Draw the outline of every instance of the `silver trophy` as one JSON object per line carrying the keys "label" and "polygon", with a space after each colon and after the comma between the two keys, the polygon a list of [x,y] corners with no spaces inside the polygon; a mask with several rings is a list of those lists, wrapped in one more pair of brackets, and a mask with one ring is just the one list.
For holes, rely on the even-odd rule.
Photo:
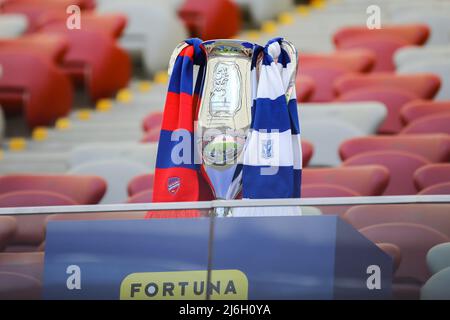
{"label": "silver trophy", "polygon": [[[206,70],[203,81],[203,90],[201,96],[201,102],[198,108],[198,120],[195,138],[201,160],[202,170],[205,175],[216,198],[228,200],[236,198],[242,188],[242,170],[243,157],[251,122],[252,90],[252,76],[251,71],[252,59],[257,58],[257,67],[262,57],[253,57],[255,44],[240,40],[223,39],[202,42],[206,53]],[[283,40],[282,46],[289,54],[293,63],[297,64],[297,51],[291,43]],[[294,70],[286,95],[288,101],[294,89],[296,68]],[[171,60],[172,66],[178,54],[187,44],[181,43],[175,50]],[[216,216],[230,216],[232,211],[225,209],[215,211]],[[256,67],[256,78],[260,74]]]}

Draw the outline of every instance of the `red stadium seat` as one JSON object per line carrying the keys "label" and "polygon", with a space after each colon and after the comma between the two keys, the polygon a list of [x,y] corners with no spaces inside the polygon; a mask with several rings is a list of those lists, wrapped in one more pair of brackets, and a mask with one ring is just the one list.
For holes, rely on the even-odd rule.
{"label": "red stadium seat", "polygon": [[301,75],[298,74],[296,78],[296,88],[297,98],[298,102],[305,102],[309,101],[314,92],[316,87],[313,79],[307,76]]}
{"label": "red stadium seat", "polygon": [[153,191],[152,189],[148,189],[134,195],[127,200],[127,203],[151,203],[152,201],[153,195]]}
{"label": "red stadium seat", "polygon": [[341,217],[357,229],[360,229],[374,225],[386,223],[403,222],[419,224],[430,227],[450,237],[450,204],[438,204],[401,204],[379,205],[364,205],[352,207]]}
{"label": "red stadium seat", "polygon": [[131,76],[131,63],[128,54],[116,44],[116,36],[121,33],[125,25],[125,17],[121,15],[116,15],[112,16],[93,16],[89,19],[89,23],[79,30],[74,31],[67,29],[65,19],[54,19],[47,23],[39,29],[40,33],[63,35],[67,38],[70,44],[70,48],[64,59],[64,68],[66,71],[77,84],[84,84],[93,100],[114,95],[120,89],[126,87]]}
{"label": "red stadium seat", "polygon": [[396,51],[401,48],[409,45],[409,43],[405,40],[390,36],[372,35],[374,36],[357,36],[342,42],[336,47],[339,49],[364,49],[371,50],[376,55],[377,59],[372,71],[375,72],[392,72],[396,69],[393,57]]}
{"label": "red stadium seat", "polygon": [[17,174],[15,175],[6,175],[0,177],[0,195],[6,193],[17,191],[27,191],[31,190],[38,191],[48,191],[58,193],[64,195],[79,204],[87,205],[90,204],[97,204],[102,198],[106,191],[107,186],[105,180],[99,177],[93,176],[69,175],[43,175],[21,174]]}
{"label": "red stadium seat", "polygon": [[334,81],[344,75],[348,74],[349,72],[345,67],[339,66],[332,66],[310,65],[312,66],[304,65],[300,65],[299,72],[300,76],[306,76],[310,78],[314,81],[315,85],[315,89],[308,101],[313,102],[327,102],[332,101],[335,97],[335,93],[333,87]]}
{"label": "red stadium seat", "polygon": [[309,141],[305,140],[301,140],[302,156],[302,161],[303,167],[307,167],[313,155],[314,151],[314,147]]}
{"label": "red stadium seat", "polygon": [[425,117],[419,119],[412,122],[407,126],[403,128],[400,134],[412,134],[435,133],[443,133],[450,134],[450,113],[446,113],[444,114],[440,114],[432,115]]}
{"label": "red stadium seat", "polygon": [[391,88],[406,90],[420,98],[425,99],[432,99],[436,94],[439,91],[441,82],[439,77],[435,75],[423,73],[419,74],[404,74],[382,73],[378,73],[374,74],[353,74],[344,76],[336,81],[334,86],[337,93],[341,95],[353,90],[363,88],[371,87],[393,89]]}
{"label": "red stadium seat", "polygon": [[300,69],[304,66],[320,66],[325,67],[332,66],[339,66],[344,68],[350,72],[360,72],[364,73],[370,71],[374,65],[377,57],[369,50],[359,49],[354,50],[347,50],[337,51],[330,54],[322,54],[300,53],[299,61]]}
{"label": "red stadium seat", "polygon": [[73,89],[69,79],[55,63],[49,59],[44,59],[39,55],[30,52],[21,52],[21,50],[4,50],[0,46],[0,60],[2,63],[3,72],[0,78],[0,102],[6,114],[14,114],[23,113],[26,123],[31,127],[52,124],[56,119],[67,115],[71,108],[73,97]]}
{"label": "red stadium seat", "polygon": [[160,128],[162,123],[163,116],[163,112],[152,112],[143,119],[142,126],[144,131],[147,132],[155,128]]}
{"label": "red stadium seat", "polygon": [[416,187],[420,190],[424,189],[437,184],[448,182],[450,181],[450,163],[440,163],[438,164],[432,164],[422,167],[415,171],[414,175],[414,179]]}
{"label": "red stadium seat", "polygon": [[129,196],[133,196],[143,191],[148,190],[153,188],[154,176],[153,174],[144,174],[133,178],[129,183],[127,188]]}
{"label": "red stadium seat", "polygon": [[155,143],[159,142],[160,133],[161,129],[159,128],[154,128],[144,133],[144,135],[140,142],[145,143]]}
{"label": "red stadium seat", "polygon": [[343,164],[343,166],[354,166],[373,164],[385,166],[390,171],[390,180],[388,185],[383,194],[384,195],[409,195],[416,194],[417,190],[413,181],[414,171],[423,166],[429,164],[429,161],[423,157],[406,152],[398,151],[375,151],[360,154],[347,159]]}
{"label": "red stadium seat", "polygon": [[450,113],[450,101],[441,101],[421,100],[417,100],[406,104],[401,110],[400,114],[402,119],[405,124],[408,124],[418,119],[428,116],[438,114],[446,113]]}
{"label": "red stadium seat", "polygon": [[199,0],[188,0],[183,2],[183,3],[179,9],[179,15],[184,22],[192,37],[199,37],[205,40],[227,38],[237,35],[241,27],[241,17],[239,7],[234,1],[226,0],[211,0],[207,1]]}
{"label": "red stadium seat", "polygon": [[400,248],[402,255],[402,261],[396,273],[396,278],[409,281],[423,283],[431,276],[426,264],[426,255],[429,249],[438,244],[450,241],[447,236],[429,227],[412,223],[384,223],[367,227],[359,230],[359,231],[370,240],[376,243],[384,242],[396,245]]}
{"label": "red stadium seat", "polygon": [[442,183],[431,186],[426,188],[422,190],[417,194],[422,195],[450,195],[450,182],[445,182],[447,183]]}
{"label": "red stadium seat", "polygon": [[340,145],[339,152],[341,159],[345,161],[347,159],[353,156],[366,152],[374,151],[391,150],[404,151],[425,157],[431,162],[443,162],[450,161],[450,137],[443,134],[422,134],[420,135],[381,136],[370,136],[354,138],[346,141]]}
{"label": "red stadium seat", "polygon": [[2,251],[8,244],[13,237],[17,229],[17,222],[15,218],[6,216],[0,216],[0,251]]}
{"label": "red stadium seat", "polygon": [[62,13],[66,14],[66,9],[71,5],[76,5],[83,9],[87,7],[84,5],[89,5],[89,1],[83,0],[42,0],[38,1],[32,0],[7,0],[2,2],[2,12],[7,13],[16,13],[26,15],[28,22],[28,32],[35,31],[41,21],[52,15],[59,15]]}
{"label": "red stadium seat", "polygon": [[[40,214],[38,215],[25,215],[15,216],[17,223],[17,229],[13,237],[9,243],[8,250],[11,251],[33,251],[44,241],[45,235],[44,226],[46,218],[46,214]],[[17,191],[0,194],[0,207],[24,207],[47,206],[77,205],[78,204],[66,196],[54,192],[42,191],[35,190],[37,191]]]}
{"label": "red stadium seat", "polygon": [[42,298],[42,286],[41,282],[33,277],[26,275],[18,273],[8,272],[0,272],[0,300],[38,300]]}
{"label": "red stadium seat", "polygon": [[88,213],[66,214],[54,214],[48,216],[46,222],[53,221],[76,221],[99,220],[140,220],[145,218],[146,212],[139,212],[133,211],[135,212],[104,212]]}
{"label": "red stadium seat", "polygon": [[384,166],[370,165],[365,166],[344,167],[328,168],[305,168],[302,172],[302,185],[307,186],[313,184],[330,184],[344,187],[354,191],[363,196],[376,196],[381,195],[387,186],[389,181],[389,172]]}
{"label": "red stadium seat", "polygon": [[44,252],[4,252],[0,254],[0,272],[19,272],[19,273],[31,276],[41,281],[43,280],[44,258]]}
{"label": "red stadium seat", "polygon": [[302,198],[309,198],[332,197],[345,197],[360,196],[360,194],[355,191],[345,187],[337,185],[328,184],[322,183],[324,184],[303,184],[301,191]]}
{"label": "red stadium seat", "polygon": [[401,251],[399,247],[393,244],[387,243],[376,243],[376,245],[393,259],[393,268],[394,274],[400,265],[401,261]]}
{"label": "red stadium seat", "polygon": [[425,43],[429,37],[430,31],[428,26],[423,24],[406,24],[402,25],[392,25],[384,26],[380,29],[369,29],[365,26],[355,26],[345,27],[339,30],[334,34],[333,39],[334,42],[338,47],[349,39],[361,36],[369,38],[376,36],[385,36],[394,37],[405,40],[408,44],[415,45],[421,45]]}
{"label": "red stadium seat", "polygon": [[383,103],[387,109],[387,116],[379,128],[377,133],[388,134],[398,133],[403,127],[400,116],[400,110],[405,104],[416,99],[416,95],[404,90],[391,88],[391,89],[375,87],[369,87],[367,88],[362,88],[351,91],[340,96],[337,101],[347,102],[364,101],[377,101]]}

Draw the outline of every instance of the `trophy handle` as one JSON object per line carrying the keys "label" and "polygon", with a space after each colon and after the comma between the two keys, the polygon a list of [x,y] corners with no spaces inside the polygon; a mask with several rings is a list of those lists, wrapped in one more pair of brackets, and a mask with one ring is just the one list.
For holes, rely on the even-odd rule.
{"label": "trophy handle", "polygon": [[175,62],[178,56],[184,48],[185,48],[189,45],[184,41],[180,43],[179,43],[173,51],[169,61],[168,72],[169,77],[171,76]]}
{"label": "trophy handle", "polygon": [[298,52],[294,45],[290,42],[286,40],[282,40],[282,44],[281,45],[283,49],[285,49],[288,54],[290,58],[291,62],[294,66],[290,79],[288,87],[286,91],[286,97],[287,101],[289,101],[294,90],[296,83],[296,77],[298,66]]}

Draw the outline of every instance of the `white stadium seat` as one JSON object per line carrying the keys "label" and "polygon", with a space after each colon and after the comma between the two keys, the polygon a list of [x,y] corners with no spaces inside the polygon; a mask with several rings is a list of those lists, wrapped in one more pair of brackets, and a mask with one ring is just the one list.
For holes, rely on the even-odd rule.
{"label": "white stadium seat", "polygon": [[397,69],[401,69],[402,67],[406,67],[407,65],[412,64],[419,62],[425,62],[430,60],[439,59],[439,60],[444,59],[450,60],[450,45],[441,45],[437,46],[428,46],[424,47],[414,46],[402,48],[397,51],[394,56],[395,62]]}
{"label": "white stadium seat", "polygon": [[128,17],[128,24],[120,41],[122,46],[127,50],[133,54],[137,54],[142,57],[145,68],[148,73],[153,73],[165,68],[168,66],[169,59],[172,52],[176,45],[188,37],[182,21],[178,18],[175,9],[170,5],[162,5],[162,0],[156,4],[152,1],[140,0],[128,0],[126,1],[101,1],[98,6],[97,11],[100,13],[105,13],[118,12],[124,14]]}
{"label": "white stadium seat", "polygon": [[125,203],[128,197],[127,190],[128,182],[134,177],[148,172],[148,168],[142,164],[132,161],[120,159],[121,160],[107,160],[83,163],[68,170],[68,174],[83,174],[100,176],[107,181],[107,191],[100,203],[104,204],[121,203]]}
{"label": "white stadium seat", "polygon": [[293,5],[293,0],[234,0],[243,10],[249,10],[250,14],[252,20],[257,23],[261,23],[267,20],[276,18],[279,14],[285,11],[292,9]]}
{"label": "white stadium seat", "polygon": [[437,100],[450,100],[450,61],[445,58],[436,59],[430,59],[412,64],[410,64],[403,66],[397,70],[400,73],[408,74],[419,73],[425,73],[427,72],[435,74],[441,78],[441,87],[438,93],[434,99]]}
{"label": "white stadium seat", "polygon": [[15,38],[23,34],[26,30],[28,26],[28,21],[25,15],[17,14],[0,14],[0,38]]}

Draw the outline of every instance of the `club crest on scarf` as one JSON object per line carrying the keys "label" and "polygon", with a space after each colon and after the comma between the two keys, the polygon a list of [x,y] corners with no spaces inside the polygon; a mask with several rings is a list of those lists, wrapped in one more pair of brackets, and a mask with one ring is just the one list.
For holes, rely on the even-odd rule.
{"label": "club crest on scarf", "polygon": [[174,195],[175,194],[176,194],[179,189],[181,185],[181,181],[179,177],[169,177],[167,181],[167,188],[168,192]]}
{"label": "club crest on scarf", "polygon": [[263,139],[261,145],[261,155],[264,159],[268,159],[273,158],[273,140],[271,139]]}

